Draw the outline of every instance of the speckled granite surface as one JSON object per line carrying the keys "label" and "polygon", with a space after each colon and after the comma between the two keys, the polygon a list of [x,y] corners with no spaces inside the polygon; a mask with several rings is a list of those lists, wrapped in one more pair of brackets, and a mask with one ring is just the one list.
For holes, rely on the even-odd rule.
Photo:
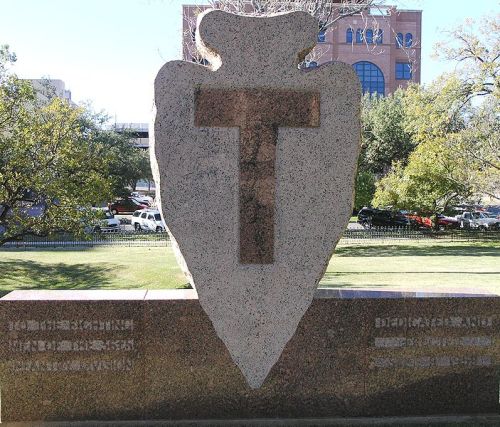
{"label": "speckled granite surface", "polygon": [[249,387],[195,297],[195,291],[166,291],[134,296],[124,301],[104,301],[80,293],[81,301],[60,299],[53,293],[45,300],[41,291],[31,302],[27,294],[0,301],[0,375],[3,421],[119,419],[215,419],[329,417],[499,413],[500,325],[500,298],[495,296],[464,298],[437,297],[427,298],[368,296],[342,298],[334,292],[323,291],[314,300],[262,387],[256,390]]}
{"label": "speckled granite surface", "polygon": [[201,304],[232,357],[251,387],[259,387],[295,332],[298,323],[311,302],[318,283],[352,212],[354,180],[360,141],[360,83],[352,67],[342,63],[333,63],[305,72],[296,66],[316,42],[318,22],[308,14],[299,12],[267,18],[242,17],[219,11],[211,11],[203,15],[197,26],[197,45],[213,66],[209,68],[189,62],[173,61],[162,66],[155,80],[155,103],[154,140],[151,145],[152,162],[164,218],[175,243],[177,255],[190,281],[197,289]]}

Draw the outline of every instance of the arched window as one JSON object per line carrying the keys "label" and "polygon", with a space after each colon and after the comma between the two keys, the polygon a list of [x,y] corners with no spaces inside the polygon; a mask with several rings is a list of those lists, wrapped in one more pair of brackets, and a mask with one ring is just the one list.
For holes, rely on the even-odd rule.
{"label": "arched window", "polygon": [[353,37],[353,30],[350,28],[348,28],[346,32],[346,43],[351,43],[352,45]]}
{"label": "arched window", "polygon": [[382,44],[383,42],[383,33],[382,29],[378,29],[377,32],[375,42],[377,44]]}
{"label": "arched window", "polygon": [[385,81],[384,76],[382,72],[378,66],[370,62],[366,61],[362,61],[352,64],[360,80],[362,87],[363,93],[375,94],[384,96],[385,92]]}
{"label": "arched window", "polygon": [[397,48],[401,48],[403,45],[403,34],[401,33],[397,33],[396,40],[396,46]]}
{"label": "arched window", "polygon": [[366,42],[369,44],[373,43],[373,30],[369,29],[365,31]]}
{"label": "arched window", "polygon": [[407,47],[411,47],[412,45],[413,38],[411,33],[406,33],[405,38],[405,46]]}
{"label": "arched window", "polygon": [[363,39],[363,34],[361,29],[357,29],[356,34],[356,43],[362,43]]}

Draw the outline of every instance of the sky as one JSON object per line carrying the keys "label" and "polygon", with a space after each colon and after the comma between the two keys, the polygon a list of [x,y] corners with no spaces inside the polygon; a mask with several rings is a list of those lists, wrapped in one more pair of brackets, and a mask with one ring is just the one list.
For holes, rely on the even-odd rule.
{"label": "sky", "polygon": [[[13,69],[21,78],[50,78],[64,80],[75,102],[90,102],[96,111],[105,111],[114,122],[148,123],[151,118],[153,80],[161,66],[167,61],[181,58],[182,19],[182,3],[204,3],[194,0],[0,0],[0,44],[8,44],[17,55],[18,60]],[[500,11],[499,0],[398,0],[386,2],[402,8],[423,10],[422,55],[422,83],[429,83],[443,72],[453,70],[454,64],[436,60],[431,57],[434,45],[443,35],[443,31],[463,22],[467,18],[479,19],[485,15]]]}

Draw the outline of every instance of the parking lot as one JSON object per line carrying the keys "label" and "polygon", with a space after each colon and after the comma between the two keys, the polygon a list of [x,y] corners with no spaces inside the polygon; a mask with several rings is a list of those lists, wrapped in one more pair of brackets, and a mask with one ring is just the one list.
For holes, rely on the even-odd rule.
{"label": "parking lot", "polygon": [[[132,219],[132,214],[121,214],[119,215],[115,215],[115,217],[120,223],[120,230],[123,231],[134,231],[134,227],[131,223]],[[350,222],[347,228],[350,229],[363,229],[363,227],[359,224]]]}

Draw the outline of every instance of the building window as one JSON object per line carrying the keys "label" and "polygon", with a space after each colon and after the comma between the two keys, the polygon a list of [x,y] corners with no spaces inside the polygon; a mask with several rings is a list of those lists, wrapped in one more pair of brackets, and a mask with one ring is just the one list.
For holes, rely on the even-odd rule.
{"label": "building window", "polygon": [[356,34],[356,43],[362,43],[363,39],[363,34],[361,29],[357,29]]}
{"label": "building window", "polygon": [[411,33],[406,33],[405,38],[405,47],[411,47],[412,45],[413,40],[412,35]]}
{"label": "building window", "polygon": [[397,81],[398,80],[410,80],[412,77],[412,72],[410,63],[396,63],[395,73]]}
{"label": "building window", "polygon": [[375,94],[384,96],[385,92],[385,81],[384,76],[382,72],[379,67],[372,63],[367,61],[362,61],[352,64],[360,80],[362,87],[363,93]]}
{"label": "building window", "polygon": [[350,28],[348,28],[346,32],[346,43],[348,43],[352,44],[353,38],[353,30]]}
{"label": "building window", "polygon": [[373,43],[373,30],[369,29],[365,31],[366,42],[369,44]]}
{"label": "building window", "polygon": [[396,40],[396,48],[401,48],[403,45],[403,34],[401,33],[397,33]]}
{"label": "building window", "polygon": [[378,44],[382,44],[383,42],[383,33],[382,29],[378,29],[376,35],[375,43]]}

